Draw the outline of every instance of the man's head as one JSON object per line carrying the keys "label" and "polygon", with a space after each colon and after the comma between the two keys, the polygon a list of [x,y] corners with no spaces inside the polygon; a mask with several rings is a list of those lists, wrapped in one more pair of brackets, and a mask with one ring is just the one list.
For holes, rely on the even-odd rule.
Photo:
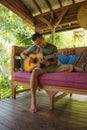
{"label": "man's head", "polygon": [[32,40],[34,41],[38,38],[41,38],[42,36],[42,34],[36,33],[35,32],[32,36]]}
{"label": "man's head", "polygon": [[34,43],[36,45],[41,48],[43,48],[45,45],[44,39],[42,35],[43,34],[35,33],[32,35],[32,40]]}

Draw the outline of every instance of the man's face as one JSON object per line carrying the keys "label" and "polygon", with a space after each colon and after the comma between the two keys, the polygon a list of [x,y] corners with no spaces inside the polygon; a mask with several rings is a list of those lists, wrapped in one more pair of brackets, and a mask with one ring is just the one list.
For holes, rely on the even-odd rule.
{"label": "man's face", "polygon": [[42,37],[38,37],[34,42],[34,44],[40,48],[43,48],[44,46],[44,38]]}

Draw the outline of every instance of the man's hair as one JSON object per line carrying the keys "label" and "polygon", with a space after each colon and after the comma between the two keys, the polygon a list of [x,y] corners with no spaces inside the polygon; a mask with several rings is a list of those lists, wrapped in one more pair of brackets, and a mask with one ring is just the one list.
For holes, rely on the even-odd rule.
{"label": "man's hair", "polygon": [[36,33],[34,33],[31,38],[34,42],[38,37],[42,37],[42,34]]}

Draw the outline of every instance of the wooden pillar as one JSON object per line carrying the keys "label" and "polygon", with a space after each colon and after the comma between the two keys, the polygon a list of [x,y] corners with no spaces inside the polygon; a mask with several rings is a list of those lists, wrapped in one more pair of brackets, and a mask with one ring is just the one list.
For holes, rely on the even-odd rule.
{"label": "wooden pillar", "polygon": [[56,45],[55,44],[55,31],[57,27],[61,21],[63,17],[66,13],[68,10],[67,6],[64,11],[63,10],[58,18],[56,24],[54,21],[54,17],[52,12],[51,16],[52,14],[51,18],[52,17],[51,30],[52,28],[52,44]]}
{"label": "wooden pillar", "polygon": [[57,26],[58,26],[66,12],[68,11],[68,8],[65,8],[64,12],[63,10],[62,12],[56,21],[56,22],[55,24],[53,12],[51,12],[51,17],[50,21],[49,21],[43,17],[38,18],[41,20],[39,21],[41,21],[45,23],[45,25],[46,23],[49,28],[50,30],[51,28],[52,38],[52,44],[56,45],[55,44],[55,31]]}
{"label": "wooden pillar", "polygon": [[52,26],[52,44],[55,45],[55,26]]}

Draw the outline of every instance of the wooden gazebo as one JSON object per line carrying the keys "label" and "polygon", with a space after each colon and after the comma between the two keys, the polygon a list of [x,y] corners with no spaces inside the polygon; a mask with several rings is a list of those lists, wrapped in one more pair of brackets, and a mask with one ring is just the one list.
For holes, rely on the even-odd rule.
{"label": "wooden gazebo", "polygon": [[[34,114],[29,111],[30,101],[31,97],[31,93],[30,93],[20,96],[15,100],[8,98],[4,100],[0,101],[0,130],[51,130],[87,130],[87,97],[81,97],[81,95],[78,96],[78,99],[82,99],[82,101],[78,100],[79,101],[73,99],[75,98],[65,98],[57,102],[57,98],[55,98],[56,102],[54,111],[49,113],[49,107],[48,96],[41,93],[38,93],[37,97],[39,101],[38,103],[39,105],[39,109],[43,110],[37,112],[39,113],[35,114]],[[81,26],[78,21],[78,14],[79,10],[82,5],[87,5],[87,0],[0,0],[0,3],[7,7],[8,8],[22,18],[33,30],[42,34],[45,34],[52,33],[53,38],[52,36],[53,43],[54,45],[55,39],[55,32],[61,32],[59,31],[69,30],[81,27]],[[80,90],[81,93],[86,94],[87,92],[83,91]],[[71,89],[65,90],[69,92],[73,89],[72,88]],[[61,97],[61,95],[59,95],[59,100]],[[19,49],[15,52],[18,53]],[[59,90],[61,90],[61,87],[59,87]],[[72,92],[75,92],[74,88]],[[80,92],[78,91],[77,91],[78,94]]]}
{"label": "wooden gazebo", "polygon": [[8,8],[21,17],[24,21],[28,23],[28,25],[35,31],[44,34],[48,33],[52,33],[52,39],[54,44],[55,40],[55,38],[54,36],[55,32],[66,30],[74,29],[75,28],[79,28],[80,26],[77,18],[78,12],[80,8],[83,4],[87,3],[87,1],[85,0],[0,0],[0,3],[7,7]]}

